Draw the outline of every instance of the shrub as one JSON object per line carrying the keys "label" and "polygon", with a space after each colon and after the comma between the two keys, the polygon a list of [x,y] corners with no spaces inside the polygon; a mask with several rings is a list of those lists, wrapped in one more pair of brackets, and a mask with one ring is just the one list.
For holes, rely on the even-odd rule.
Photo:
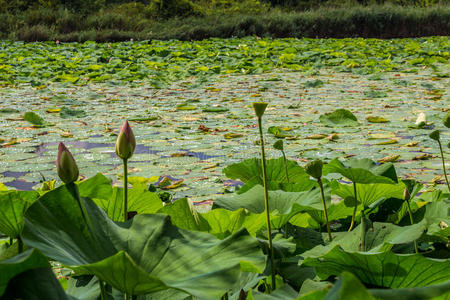
{"label": "shrub", "polygon": [[50,40],[53,38],[54,34],[53,30],[50,28],[44,25],[35,25],[30,27],[26,26],[20,29],[17,33],[17,38],[20,40],[27,42],[45,41]]}

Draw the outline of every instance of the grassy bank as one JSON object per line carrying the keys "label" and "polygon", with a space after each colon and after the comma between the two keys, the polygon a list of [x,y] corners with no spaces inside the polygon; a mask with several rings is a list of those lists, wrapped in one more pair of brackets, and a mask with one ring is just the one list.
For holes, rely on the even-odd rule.
{"label": "grassy bank", "polygon": [[0,19],[4,20],[0,25],[0,39],[34,41],[57,40],[67,42],[80,42],[91,40],[102,42],[113,41],[159,39],[197,40],[214,37],[226,38],[256,35],[262,37],[316,37],[325,38],[330,37],[341,38],[345,37],[390,38],[449,35],[450,31],[450,6],[416,7],[408,7],[385,5],[383,6],[361,6],[328,8],[299,12],[290,12],[272,9],[262,13],[255,12],[251,15],[239,13],[228,14],[193,15],[184,17],[154,18],[136,8],[103,10],[89,15],[83,15],[64,10],[41,9],[29,10],[22,14],[1,14]]}

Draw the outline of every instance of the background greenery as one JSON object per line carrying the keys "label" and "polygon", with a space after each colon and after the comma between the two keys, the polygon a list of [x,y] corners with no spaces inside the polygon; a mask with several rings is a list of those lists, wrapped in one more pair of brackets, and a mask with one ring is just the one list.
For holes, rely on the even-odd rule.
{"label": "background greenery", "polygon": [[64,41],[120,41],[132,39],[168,39],[195,40],[213,37],[239,37],[251,35],[270,37],[372,37],[384,38],[447,35],[450,31],[450,6],[443,0],[265,0],[146,0],[133,2],[121,0],[0,0],[0,39],[32,41],[57,40]]}

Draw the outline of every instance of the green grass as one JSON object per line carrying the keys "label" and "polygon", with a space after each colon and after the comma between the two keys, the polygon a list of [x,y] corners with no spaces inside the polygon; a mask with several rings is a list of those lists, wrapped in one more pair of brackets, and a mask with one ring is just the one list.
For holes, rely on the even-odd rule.
{"label": "green grass", "polygon": [[85,16],[62,10],[58,11],[47,9],[29,10],[20,15],[0,14],[0,18],[5,21],[0,24],[0,38],[30,42],[35,41],[58,40],[68,42],[82,42],[90,40],[101,42],[160,39],[199,40],[214,37],[222,38],[254,36],[279,38],[284,37],[314,37],[326,38],[330,37],[341,38],[345,37],[386,38],[411,37],[446,35],[450,32],[450,6],[435,6],[426,8],[385,5],[383,6],[359,6],[335,8],[323,8],[315,10],[299,12],[288,12],[277,9],[273,9],[261,15],[254,11],[252,15],[244,14],[239,10],[235,13],[224,13],[196,15],[185,17],[173,17],[165,19],[154,18],[153,15],[128,9],[121,10],[111,9]]}

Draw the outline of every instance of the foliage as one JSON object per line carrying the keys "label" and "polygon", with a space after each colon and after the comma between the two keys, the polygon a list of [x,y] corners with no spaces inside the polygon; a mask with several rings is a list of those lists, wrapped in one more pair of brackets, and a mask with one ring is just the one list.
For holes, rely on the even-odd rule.
{"label": "foliage", "polygon": [[63,9],[56,9],[49,6],[13,12],[5,11],[1,14],[3,21],[0,25],[0,38],[13,40],[34,41],[54,40],[76,42],[95,40],[100,42],[111,41],[163,39],[200,40],[213,37],[229,38],[255,35],[263,37],[334,37],[338,38],[359,36],[384,38],[446,35],[450,28],[446,21],[449,17],[449,6],[432,6],[427,8],[394,6],[367,6],[351,5],[347,7],[326,7],[318,10],[297,12],[292,10],[268,9],[263,3],[254,0],[222,2],[208,2],[204,6],[188,0],[172,0],[170,1],[154,1],[147,5],[140,3],[129,3],[105,8],[100,10],[86,9],[89,13],[75,12],[67,7]]}

